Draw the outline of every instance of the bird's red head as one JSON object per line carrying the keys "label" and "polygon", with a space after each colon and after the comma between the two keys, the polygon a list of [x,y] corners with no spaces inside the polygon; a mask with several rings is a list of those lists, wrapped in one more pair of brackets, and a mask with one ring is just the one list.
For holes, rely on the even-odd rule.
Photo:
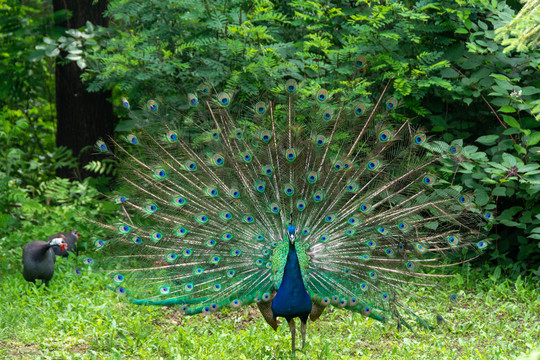
{"label": "bird's red head", "polygon": [[63,241],[60,245],[60,248],[61,252],[67,251],[68,247],[68,244],[67,243]]}

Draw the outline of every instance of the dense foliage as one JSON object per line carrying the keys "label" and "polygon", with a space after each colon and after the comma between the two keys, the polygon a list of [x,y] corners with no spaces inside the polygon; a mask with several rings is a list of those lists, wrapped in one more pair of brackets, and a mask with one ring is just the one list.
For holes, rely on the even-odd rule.
{"label": "dense foliage", "polygon": [[[92,91],[115,87],[119,96],[129,96],[131,103],[141,106],[151,97],[180,108],[187,107],[187,94],[208,83],[220,90],[234,91],[240,100],[260,93],[278,91],[287,77],[302,80],[305,92],[324,87],[335,93],[347,93],[347,100],[376,96],[390,83],[390,94],[401,101],[401,112],[436,137],[463,145],[462,152],[440,170],[441,177],[463,187],[473,195],[477,203],[496,214],[491,235],[494,245],[490,253],[493,267],[500,263],[515,276],[528,270],[536,271],[540,264],[540,165],[540,143],[539,54],[537,48],[525,53],[509,52],[495,40],[495,30],[510,22],[515,12],[506,3],[485,0],[468,2],[459,1],[399,3],[384,1],[354,3],[243,1],[205,3],[201,8],[193,8],[190,2],[134,1],[111,1],[108,13],[114,24],[107,29],[88,27],[69,38],[60,39],[61,46],[69,50],[73,59],[85,59],[86,78]],[[125,130],[141,125],[125,120],[116,130]]]}
{"label": "dense foliage", "polygon": [[64,19],[66,14],[60,12],[53,14],[51,5],[48,1],[36,0],[23,3],[11,0],[0,0],[0,106],[0,195],[0,258],[7,259],[0,262],[0,270],[8,269],[15,263],[20,262],[20,247],[30,240],[44,239],[61,229],[66,231],[74,227],[83,232],[90,227],[81,220],[81,214],[90,215],[95,213],[97,193],[89,180],[82,182],[74,182],[54,177],[55,170],[60,167],[75,167],[75,161],[70,150],[55,147],[54,58],[59,52],[55,44],[46,49],[44,58],[36,57],[35,47],[41,47],[44,36],[51,38],[62,31],[53,25]]}

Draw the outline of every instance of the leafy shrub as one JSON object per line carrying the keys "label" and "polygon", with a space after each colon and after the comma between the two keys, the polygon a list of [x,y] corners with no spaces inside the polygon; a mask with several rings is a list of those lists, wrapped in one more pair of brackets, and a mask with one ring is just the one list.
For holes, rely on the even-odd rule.
{"label": "leafy shrub", "polygon": [[[453,164],[446,164],[440,175],[470,192],[492,217],[494,245],[491,258],[512,267],[512,276],[540,266],[538,194],[538,123],[540,108],[538,82],[539,50],[522,53],[506,52],[495,40],[495,29],[510,23],[515,13],[507,3],[484,0],[400,3],[381,0],[363,3],[329,3],[321,1],[242,1],[205,3],[195,8],[190,2],[136,1],[113,0],[107,10],[113,24],[107,30],[90,26],[59,41],[79,60],[84,59],[85,75],[93,91],[114,87],[118,97],[128,96],[134,109],[143,107],[148,99],[157,99],[179,109],[187,107],[187,94],[209,84],[220,90],[233,90],[240,101],[256,94],[275,91],[282,87],[286,78],[302,80],[308,90],[324,87],[336,92],[344,91],[350,99],[375,97],[389,84],[388,95],[399,99],[403,114],[447,142],[465,145]],[[126,120],[117,129],[125,130],[146,125]]]}

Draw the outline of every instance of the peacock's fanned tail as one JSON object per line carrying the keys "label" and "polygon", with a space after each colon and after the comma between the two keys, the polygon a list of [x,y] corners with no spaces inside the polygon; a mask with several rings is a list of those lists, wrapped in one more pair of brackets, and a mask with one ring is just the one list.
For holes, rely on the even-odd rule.
{"label": "peacock's fanned tail", "polygon": [[[211,94],[211,89],[187,96],[191,107],[177,122],[162,123],[126,136],[126,141],[113,142],[121,173],[122,192],[112,200],[118,204],[122,214],[116,224],[102,224],[118,233],[110,240],[96,240],[96,246],[109,255],[104,265],[111,271],[112,287],[136,304],[180,305],[185,314],[208,313],[253,303],[270,302],[281,281],[288,252],[287,224],[291,221],[297,229],[295,243],[304,283],[314,304],[319,308],[331,305],[357,312],[381,321],[397,318],[400,323],[407,324],[399,312],[413,314],[400,303],[399,294],[406,294],[410,284],[427,285],[435,274],[431,270],[447,261],[462,261],[474,256],[488,244],[482,235],[483,217],[468,195],[433,175],[434,166],[444,157],[454,156],[460,148],[440,142],[429,142],[427,136],[393,113],[398,103],[384,92],[372,105],[342,101],[339,96],[320,89],[310,96],[290,79],[281,93],[269,93],[251,104],[235,104],[229,92]],[[164,105],[150,100],[141,115],[151,120],[170,110]],[[107,145],[100,140],[97,147],[107,152]],[[196,129],[195,134],[176,124]],[[465,252],[469,258],[455,257]]]}

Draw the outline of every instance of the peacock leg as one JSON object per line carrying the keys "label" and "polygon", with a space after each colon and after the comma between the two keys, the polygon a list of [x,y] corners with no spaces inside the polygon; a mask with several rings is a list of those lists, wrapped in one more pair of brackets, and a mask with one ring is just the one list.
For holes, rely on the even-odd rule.
{"label": "peacock leg", "polygon": [[292,352],[296,351],[295,350],[295,325],[294,318],[293,318],[288,321],[289,327],[291,333],[292,339]]}
{"label": "peacock leg", "polygon": [[301,320],[301,329],[300,329],[302,337],[302,349],[304,349],[305,345],[306,330],[307,326],[307,321],[303,320]]}

